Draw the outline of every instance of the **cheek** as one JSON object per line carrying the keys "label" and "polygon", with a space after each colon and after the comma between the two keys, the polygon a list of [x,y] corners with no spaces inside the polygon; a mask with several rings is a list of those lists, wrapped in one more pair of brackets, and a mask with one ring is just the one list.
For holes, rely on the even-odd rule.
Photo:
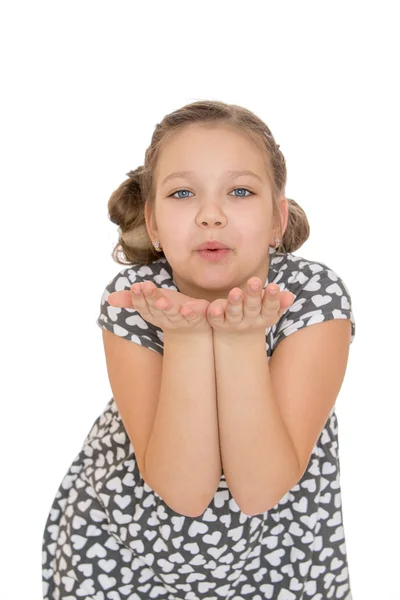
{"label": "cheek", "polygon": [[269,246],[270,234],[266,228],[266,227],[259,226],[255,227],[254,224],[246,230],[242,230],[240,246],[241,248],[241,254],[250,264],[258,264],[264,260],[269,253]]}
{"label": "cheek", "polygon": [[268,223],[262,220],[259,216],[258,219],[253,219],[255,220],[250,222],[242,221],[238,226],[238,234],[242,237],[243,241],[250,242],[251,240],[253,248],[255,245],[259,246],[263,246],[264,242],[268,243],[270,233],[268,227]]}
{"label": "cheek", "polygon": [[[195,244],[196,234],[196,227],[194,223],[194,219],[182,211],[174,210],[164,214],[160,220],[159,228],[160,236],[165,240],[165,244],[168,242],[177,248],[186,249],[190,249]],[[197,237],[199,237],[199,233],[197,231]]]}
{"label": "cheek", "polygon": [[164,231],[160,231],[160,237],[163,241],[163,246],[167,251],[169,259],[175,263],[183,264],[188,261],[189,255],[194,254],[192,251],[196,243],[192,228],[192,235],[188,235],[187,231],[181,224],[177,225],[172,220],[171,223]]}

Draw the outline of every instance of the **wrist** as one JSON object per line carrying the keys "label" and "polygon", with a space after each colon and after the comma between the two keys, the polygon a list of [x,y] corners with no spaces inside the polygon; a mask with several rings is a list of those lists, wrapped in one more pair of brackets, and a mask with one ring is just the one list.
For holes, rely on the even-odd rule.
{"label": "wrist", "polygon": [[220,343],[224,345],[230,346],[234,346],[239,344],[248,346],[253,345],[257,346],[261,344],[265,344],[265,338],[266,332],[263,328],[263,330],[258,330],[243,332],[234,332],[236,333],[213,330],[213,335],[214,343]]}
{"label": "wrist", "polygon": [[206,328],[197,330],[193,329],[180,329],[172,330],[172,329],[164,331],[164,344],[167,340],[169,342],[182,344],[183,343],[191,343],[196,340],[202,341],[200,340],[212,341],[212,337],[213,331],[210,325],[209,329]]}

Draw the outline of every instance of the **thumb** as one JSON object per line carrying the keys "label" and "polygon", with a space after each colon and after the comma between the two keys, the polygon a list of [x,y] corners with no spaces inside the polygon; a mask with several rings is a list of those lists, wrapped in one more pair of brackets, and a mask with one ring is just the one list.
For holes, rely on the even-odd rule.
{"label": "thumb", "polygon": [[111,306],[125,308],[133,308],[132,301],[132,292],[129,290],[122,290],[124,291],[113,292],[108,295],[107,301]]}

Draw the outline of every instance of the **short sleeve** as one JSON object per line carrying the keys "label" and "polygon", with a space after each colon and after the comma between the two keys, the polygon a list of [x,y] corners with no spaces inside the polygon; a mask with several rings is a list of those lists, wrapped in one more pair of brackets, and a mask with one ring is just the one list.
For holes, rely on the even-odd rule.
{"label": "short sleeve", "polygon": [[276,330],[273,336],[273,351],[284,338],[300,329],[314,324],[333,319],[349,319],[351,323],[351,334],[350,345],[353,341],[355,336],[355,321],[352,309],[351,297],[347,287],[339,275],[325,265],[312,263],[304,270],[299,271],[290,283],[286,285],[284,289],[292,292],[295,296],[294,302],[284,313],[276,325]]}
{"label": "short sleeve", "polygon": [[108,302],[108,296],[112,293],[118,291],[129,290],[134,282],[138,281],[134,269],[128,269],[123,272],[117,274],[107,285],[102,295],[100,305],[100,313],[96,322],[98,326],[107,330],[134,343],[144,346],[163,355],[164,340],[163,331],[159,328],[145,320],[142,317],[134,308],[131,309],[111,306]]}

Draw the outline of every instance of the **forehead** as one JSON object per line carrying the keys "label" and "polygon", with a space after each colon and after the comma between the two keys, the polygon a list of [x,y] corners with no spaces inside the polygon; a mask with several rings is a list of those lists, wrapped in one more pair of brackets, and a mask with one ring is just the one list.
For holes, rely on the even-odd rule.
{"label": "forehead", "polygon": [[160,183],[171,174],[179,172],[193,178],[207,173],[208,176],[224,174],[233,177],[240,171],[247,171],[255,173],[264,182],[268,182],[266,155],[262,150],[259,142],[255,140],[248,134],[229,126],[191,125],[169,136],[161,146],[157,164],[157,179]]}

